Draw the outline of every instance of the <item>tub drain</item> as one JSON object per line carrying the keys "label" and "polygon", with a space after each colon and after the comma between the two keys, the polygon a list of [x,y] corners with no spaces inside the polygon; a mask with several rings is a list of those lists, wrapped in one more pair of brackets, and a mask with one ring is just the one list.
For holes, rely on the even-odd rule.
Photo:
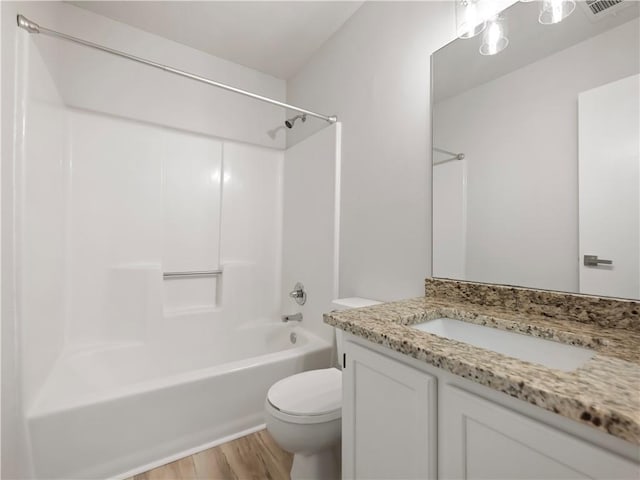
{"label": "tub drain", "polygon": [[290,335],[290,340],[292,344],[295,344],[297,340],[297,336],[295,332],[291,332]]}

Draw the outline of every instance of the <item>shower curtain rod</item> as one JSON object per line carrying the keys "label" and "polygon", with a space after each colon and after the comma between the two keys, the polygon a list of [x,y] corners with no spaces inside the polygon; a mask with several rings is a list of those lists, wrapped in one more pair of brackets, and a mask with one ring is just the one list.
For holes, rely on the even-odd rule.
{"label": "shower curtain rod", "polygon": [[17,17],[17,26],[32,34],[41,34],[59,38],[76,43],[98,50],[156,68],[171,73],[226,90],[234,92],[261,101],[321,119],[331,124],[337,122],[337,116],[327,116],[304,109],[241,89],[222,83],[218,82],[162,64],[113,49],[43,27],[19,14]]}

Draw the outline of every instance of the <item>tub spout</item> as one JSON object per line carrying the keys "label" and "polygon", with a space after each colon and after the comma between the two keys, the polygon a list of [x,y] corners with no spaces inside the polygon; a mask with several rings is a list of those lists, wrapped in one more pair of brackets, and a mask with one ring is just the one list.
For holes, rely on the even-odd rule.
{"label": "tub spout", "polygon": [[304,319],[302,313],[295,313],[297,314],[288,315],[284,315],[281,317],[283,322],[296,321],[300,322]]}

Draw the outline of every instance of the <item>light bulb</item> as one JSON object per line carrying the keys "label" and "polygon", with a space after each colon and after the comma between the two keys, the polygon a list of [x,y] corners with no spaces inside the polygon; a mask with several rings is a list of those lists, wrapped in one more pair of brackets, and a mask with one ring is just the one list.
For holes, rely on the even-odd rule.
{"label": "light bulb", "polygon": [[456,12],[457,34],[459,38],[471,38],[483,32],[486,27],[486,21],[484,21],[481,0],[456,0]]}
{"label": "light bulb", "polygon": [[483,35],[482,43],[479,50],[482,55],[494,55],[505,49],[508,45],[509,41],[506,35],[506,27],[504,17],[500,16],[496,16],[489,21],[486,29]]}
{"label": "light bulb", "polygon": [[545,0],[541,2],[539,18],[539,22],[546,25],[558,23],[560,22],[570,15],[574,10],[576,5],[575,0]]}

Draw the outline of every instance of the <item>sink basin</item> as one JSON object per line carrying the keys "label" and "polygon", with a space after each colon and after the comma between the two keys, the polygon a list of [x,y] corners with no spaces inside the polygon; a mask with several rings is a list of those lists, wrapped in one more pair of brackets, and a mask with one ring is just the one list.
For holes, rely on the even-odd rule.
{"label": "sink basin", "polygon": [[413,328],[446,338],[466,343],[481,348],[489,350],[525,361],[564,371],[572,371],[580,367],[596,354],[593,350],[512,332],[452,319],[440,318],[411,326]]}

